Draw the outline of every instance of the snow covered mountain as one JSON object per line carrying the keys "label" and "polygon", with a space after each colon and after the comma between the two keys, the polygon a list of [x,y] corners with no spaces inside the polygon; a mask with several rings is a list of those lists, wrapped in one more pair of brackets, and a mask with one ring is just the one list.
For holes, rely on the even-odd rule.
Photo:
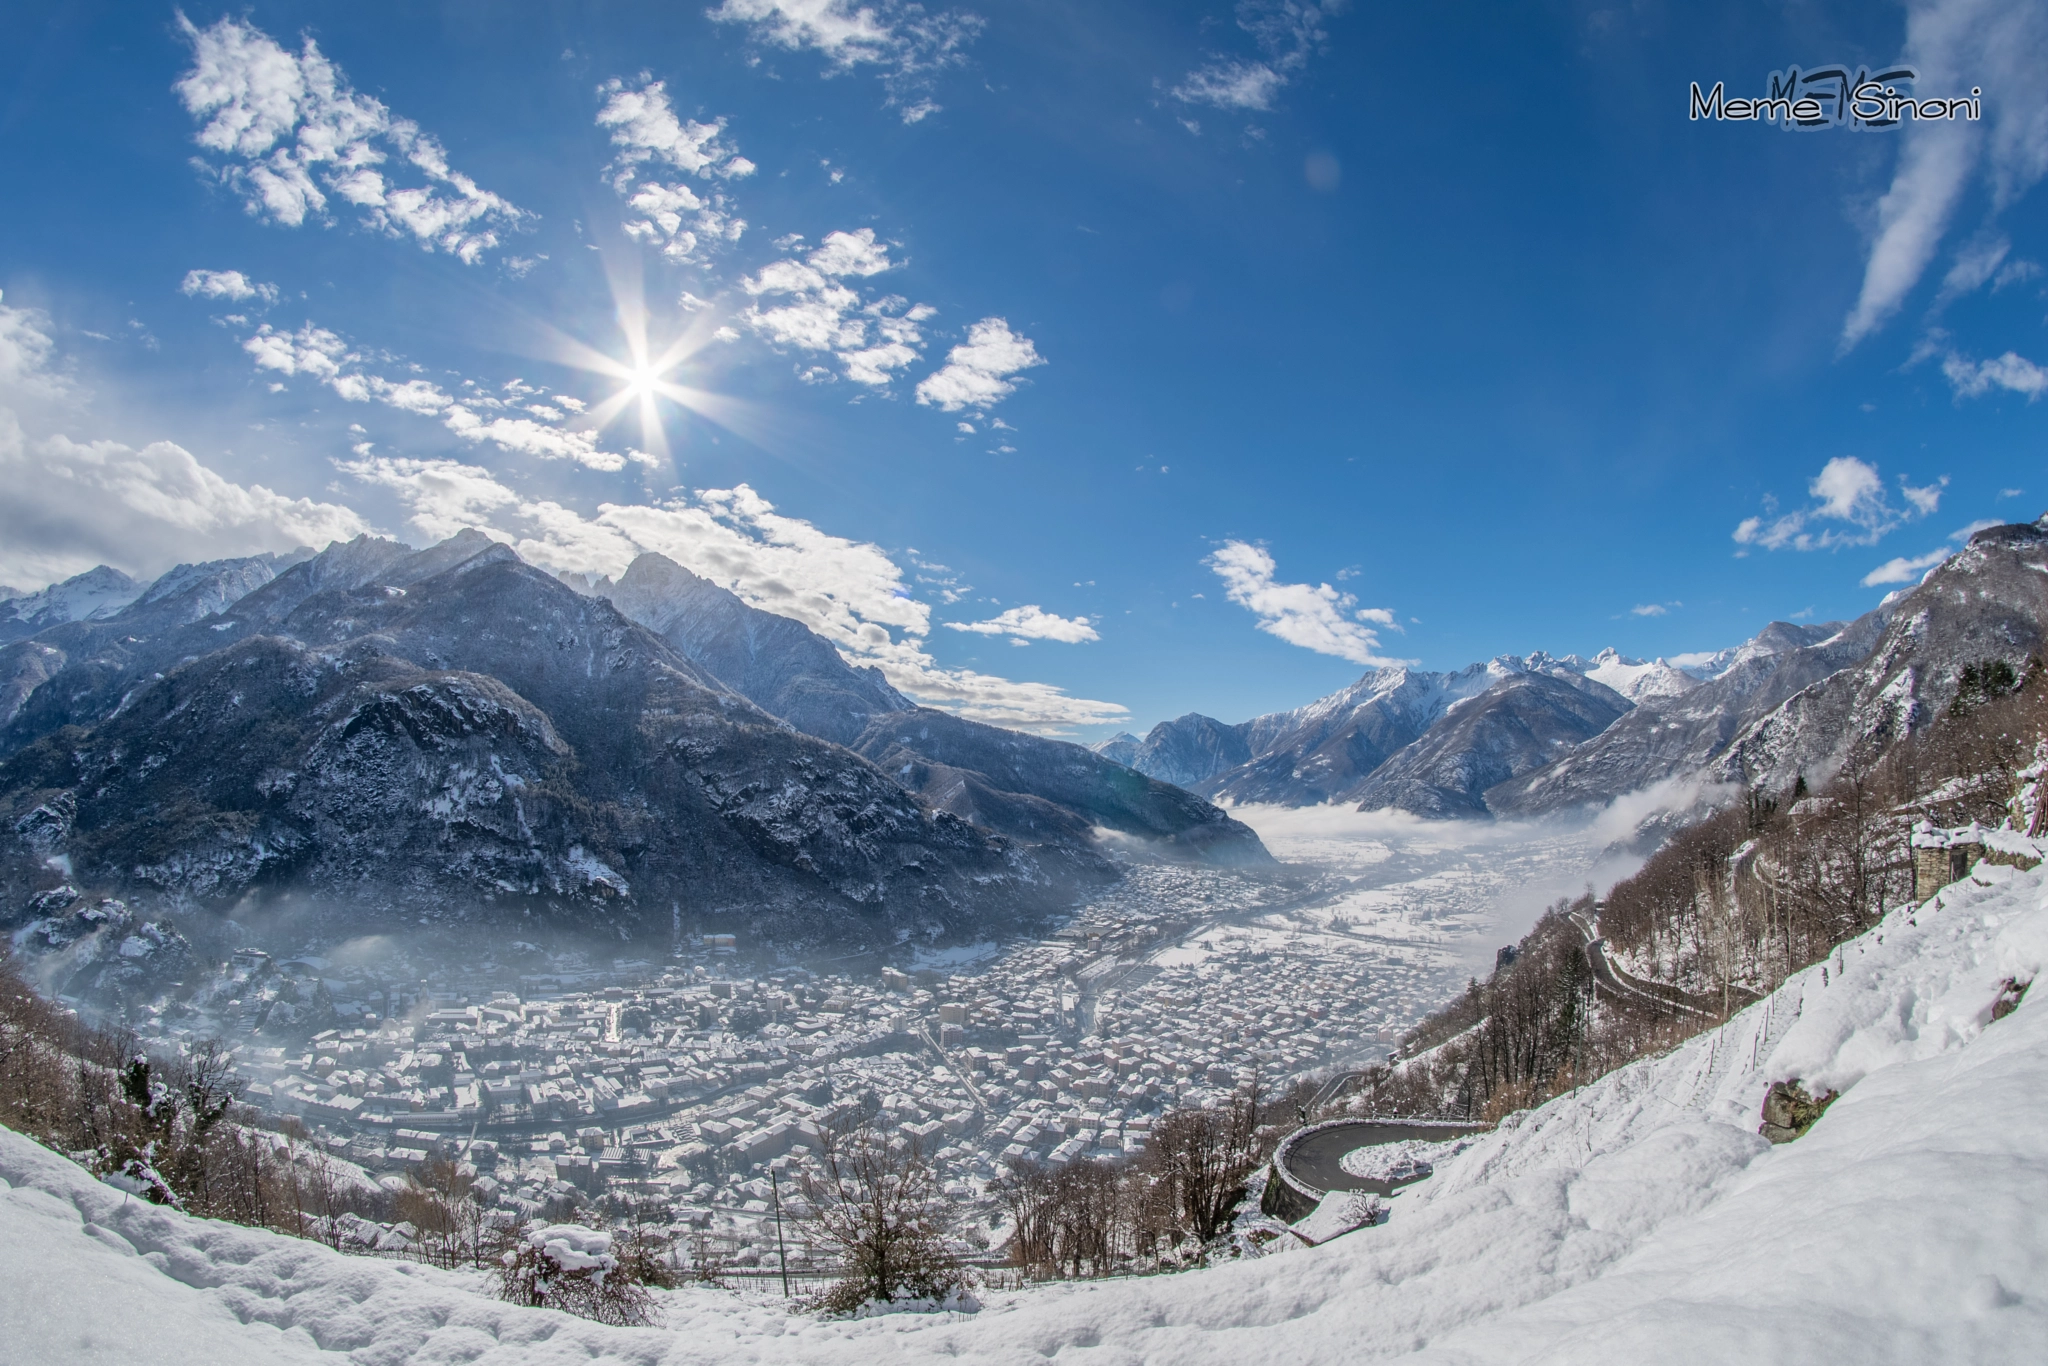
{"label": "snow covered mountain", "polygon": [[[2048,967],[2048,870],[1983,869],[1921,906],[1907,906],[1719,1027],[1504,1121],[1389,1201],[1389,1220],[1310,1248],[1281,1239],[1267,1255],[1188,1273],[987,1293],[979,1308],[839,1320],[789,1312],[780,1299],[693,1286],[655,1293],[662,1326],[620,1329],[489,1299],[480,1274],[342,1254],[317,1243],[197,1218],[134,1199],[21,1136],[0,1130],[0,1350],[24,1361],[266,1362],[482,1360],[514,1366],[611,1359],[689,1366],[717,1363],[1036,1363],[1058,1358],[1242,1366],[1247,1362],[1379,1361],[1714,1366],[1733,1361],[2031,1364],[2048,1334],[2048,1226],[2037,1215],[2048,1202],[2048,1000],[2032,995],[1994,1021],[1993,1002]],[[1759,1135],[1765,1093],[1787,1079],[1840,1095],[1803,1137],[1775,1147]]]}
{"label": "snow covered mountain", "polygon": [[1603,803],[1671,778],[1687,779],[1707,773],[1738,735],[1802,689],[1864,658],[1882,630],[1883,608],[1848,624],[1802,625],[1774,622],[1747,643],[1711,662],[1723,665],[1720,671],[1680,694],[1649,698],[1609,728],[1549,764],[1490,789],[1486,796],[1488,808],[1499,815],[1531,816]]}
{"label": "snow covered mountain", "polygon": [[57,879],[160,907],[295,902],[358,927],[402,918],[448,922],[505,914],[665,941],[677,926],[744,932],[752,944],[796,951],[986,934],[993,927],[1031,921],[1114,874],[1088,847],[1055,843],[1035,852],[929,806],[856,754],[793,729],[719,683],[603,600],[581,596],[480,536],[413,553],[389,543],[354,542],[293,567],[216,618],[176,627],[148,640],[104,639],[91,657],[73,658],[16,715],[0,772],[0,896],[19,907]]}
{"label": "snow covered mountain", "polygon": [[[1582,676],[1611,689],[1634,704],[1651,699],[1681,695],[1718,670],[1700,673],[1689,672],[1662,659],[1643,661],[1630,659],[1609,648],[1603,650],[1578,670]],[[1576,656],[1567,656],[1562,662],[1574,667],[1581,663]]]}
{"label": "snow covered mountain", "polygon": [[0,600],[0,642],[19,639],[68,622],[100,619],[114,614],[140,596],[146,586],[110,566],[102,565],[36,592],[22,593],[12,590]]}
{"label": "snow covered mountain", "polygon": [[681,653],[730,687],[806,733],[851,746],[877,716],[911,710],[914,704],[886,682],[878,669],[853,667],[830,643],[795,620],[752,607],[731,592],[700,577],[662,555],[648,552],[635,559],[615,584],[602,581],[593,588],[629,618],[657,633]]}
{"label": "snow covered mountain", "polygon": [[[1646,664],[1607,651],[1590,661],[1574,656],[1503,656],[1449,674],[1398,666],[1370,671],[1349,687],[1297,709],[1230,725],[1195,713],[1155,726],[1143,741],[1126,747],[1115,738],[1096,747],[1101,754],[1115,747],[1137,771],[1226,802],[1297,805],[1361,801],[1433,815],[1483,813],[1464,793],[1482,775],[1497,783],[1554,754],[1560,737],[1575,744],[1630,708],[1629,690],[1643,696],[1674,695],[1695,681],[1661,662]],[[1515,685],[1486,705],[1494,724],[1465,723],[1441,736],[1428,752],[1411,756],[1415,775],[1427,770],[1433,777],[1373,785],[1374,775],[1473,700],[1507,684]],[[1530,677],[1553,680],[1560,688],[1520,686]]]}
{"label": "snow covered mountain", "polygon": [[1420,738],[1373,771],[1357,794],[1359,809],[1397,808],[1428,817],[1483,817],[1489,813],[1484,794],[1496,785],[1538,767],[1609,727],[1628,710],[1629,703],[1619,692],[1588,678],[1529,672],[1504,678],[1481,694],[1456,704]]}
{"label": "snow covered mountain", "polygon": [[[78,652],[89,654],[103,644],[127,638],[149,636],[214,615],[314,553],[306,549],[286,555],[265,555],[175,567],[147,585],[139,585],[105,566],[31,596],[46,603],[40,617],[60,617],[34,629],[33,638],[9,638],[7,627],[24,625],[23,619],[0,623],[0,686],[0,729],[12,722],[29,696]],[[136,591],[62,592],[96,575],[101,586],[129,582]],[[32,599],[19,597],[14,603],[0,603],[0,616],[10,607]],[[80,607],[90,607],[81,614],[67,615]]]}
{"label": "snow covered mountain", "polygon": [[1822,782],[1855,753],[1871,754],[1928,722],[1951,702],[1962,668],[1998,659],[2021,670],[2048,637],[2048,517],[2037,523],[1988,528],[1922,582],[1852,622],[1807,625],[1775,621],[1737,648],[1669,660],[1639,661],[1605,650],[1593,657],[1505,656],[1446,675],[1399,667],[1370,671],[1349,687],[1301,708],[1231,725],[1194,713],[1156,726],[1142,741],[1121,734],[1096,747],[1108,758],[1223,802],[1307,805],[1341,801],[1437,816],[1538,816],[1603,804],[1672,780],[1790,787],[1799,776]]}
{"label": "snow covered mountain", "polygon": [[1232,863],[1271,862],[1255,834],[1203,800],[1069,745],[971,723],[916,706],[796,622],[758,611],[667,561],[647,556],[608,590],[667,636],[630,620],[611,599],[578,592],[473,530],[422,551],[366,536],[308,558],[181,566],[102,620],[69,622],[0,648],[0,899],[9,913],[65,877],[147,908],[309,901],[362,925],[395,918],[441,921],[510,914],[635,936],[714,927],[793,952],[975,935],[1030,922],[1117,876],[1097,847],[1105,827],[1177,857]]}

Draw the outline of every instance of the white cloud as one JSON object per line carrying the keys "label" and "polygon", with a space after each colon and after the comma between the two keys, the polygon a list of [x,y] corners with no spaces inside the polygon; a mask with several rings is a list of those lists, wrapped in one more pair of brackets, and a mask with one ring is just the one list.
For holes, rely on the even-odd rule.
{"label": "white cloud", "polygon": [[[355,92],[309,37],[296,56],[244,21],[225,17],[204,31],[179,14],[177,22],[193,50],[193,65],[173,86],[189,113],[203,123],[195,141],[224,160],[216,172],[221,182],[240,194],[249,213],[283,226],[298,227],[309,217],[328,222],[331,195],[359,208],[365,225],[474,264],[499,244],[498,230],[515,227],[530,215],[451,168],[440,143],[372,97]],[[397,177],[416,178],[425,183],[398,184]]]}
{"label": "white cloud", "polygon": [[900,567],[878,546],[825,533],[812,524],[782,515],[746,484],[651,504],[602,504],[592,517],[550,501],[524,498],[482,468],[448,460],[408,460],[365,455],[340,467],[361,480],[394,492],[411,511],[411,524],[423,537],[439,539],[472,525],[513,546],[522,557],[555,571],[616,576],[642,551],[658,551],[763,609],[796,619],[832,642],[852,663],[880,668],[891,683],[916,698],[980,720],[1023,729],[1051,730],[1123,719],[1122,706],[1069,696],[1054,686],[940,667],[922,645],[930,629],[930,606],[911,596]]}
{"label": "white cloud", "polygon": [[1974,363],[1957,354],[1950,354],[1943,364],[1943,371],[1958,397],[1979,397],[1996,388],[2022,394],[2031,402],[2048,392],[2048,370],[2008,350],[2003,356]]}
{"label": "white cloud", "polygon": [[1098,633],[1086,617],[1064,618],[1044,611],[1035,604],[1007,609],[992,619],[971,623],[945,622],[948,629],[979,634],[1007,636],[1017,640],[1041,639],[1067,643],[1078,643],[1100,640]]}
{"label": "white cloud", "polygon": [[137,450],[114,441],[78,442],[60,434],[29,440],[12,411],[0,408],[0,476],[11,492],[0,504],[0,576],[13,581],[58,579],[104,561],[137,573],[157,572],[180,560],[199,561],[348,539],[368,528],[349,507],[282,495],[260,484],[240,485],[216,473],[175,442],[158,441]]}
{"label": "white cloud", "polygon": [[243,348],[254,360],[258,367],[291,376],[310,375],[330,384],[339,378],[342,365],[352,363],[359,359],[336,333],[315,326],[309,322],[295,333],[281,331],[267,324],[261,325],[256,333],[244,341]]}
{"label": "white cloud", "polygon": [[1927,570],[1949,558],[1953,552],[1947,549],[1939,549],[1913,558],[1898,557],[1886,562],[1870,572],[1860,581],[1862,586],[1869,587],[1890,584],[1917,582]]}
{"label": "white cloud", "polygon": [[[1815,505],[1778,515],[1773,500],[1766,498],[1766,515],[1744,519],[1732,534],[1738,545],[1774,550],[1789,548],[1802,551],[1874,544],[1897,527],[1937,511],[1947,475],[1929,485],[1915,487],[1900,479],[1900,492],[1906,507],[1894,506],[1876,468],[1855,457],[1833,457],[1810,483],[1807,491],[1816,500]],[[1817,522],[1839,523],[1816,531],[1811,528]]]}
{"label": "white cloud", "polygon": [[1014,392],[1016,384],[1006,377],[1045,363],[1030,340],[1012,332],[1005,319],[990,316],[970,326],[967,341],[949,351],[946,365],[920,382],[915,390],[919,404],[933,404],[950,413],[970,406],[984,409]]}
{"label": "white cloud", "polygon": [[1950,269],[1945,276],[1936,303],[1937,310],[1953,299],[1974,291],[2000,274],[2000,268],[2010,251],[2010,240],[2002,234],[1980,233],[1977,238],[1958,251]]}
{"label": "white cloud", "polygon": [[75,397],[76,390],[48,369],[56,351],[41,315],[0,304],[0,485],[9,490],[0,503],[0,579],[18,583],[52,582],[104,562],[133,573],[154,574],[181,560],[197,561],[326,542],[359,534],[366,524],[347,507],[283,495],[261,485],[240,485],[218,474],[177,444],[162,440],[137,449],[110,440],[79,441],[54,429],[31,435],[17,410]]}
{"label": "white cloud", "polygon": [[709,123],[680,120],[674,112],[663,82],[653,81],[643,74],[636,85],[615,78],[599,87],[599,93],[609,97],[597,116],[598,125],[611,129],[611,140],[618,150],[613,172],[631,179],[637,168],[650,160],[660,160],[686,173],[702,177],[717,175],[732,178],[751,174],[755,168],[722,140],[727,121],[721,118]]}
{"label": "white cloud", "polygon": [[863,228],[852,233],[837,231],[828,234],[819,248],[807,258],[810,265],[825,275],[837,276],[856,275],[866,277],[892,269],[897,264],[889,260],[887,246],[876,241],[873,229]]}
{"label": "white cloud", "polygon": [[181,292],[188,296],[241,301],[259,297],[265,304],[275,304],[280,294],[275,284],[251,282],[241,271],[221,272],[195,269],[187,272],[181,284]]}
{"label": "white cloud", "polygon": [[1906,131],[1898,171],[1876,210],[1877,228],[1858,299],[1845,321],[1841,340],[1844,348],[1851,348],[1889,319],[1918,280],[1932,258],[1975,161],[1975,131],[1962,127],[1930,127]]}
{"label": "white cloud", "polygon": [[1224,583],[1227,598],[1255,613],[1258,628],[1294,645],[1375,668],[1402,662],[1381,656],[1378,633],[1364,622],[1386,625],[1393,621],[1388,609],[1359,609],[1353,597],[1328,585],[1288,584],[1276,582],[1277,563],[1265,549],[1235,539],[1227,542],[1203,561]]}
{"label": "white cloud", "polygon": [[[739,319],[776,346],[834,353],[848,379],[869,387],[887,387],[896,372],[917,361],[924,342],[921,326],[936,310],[894,295],[863,301],[858,290],[845,283],[845,277],[868,277],[893,268],[886,244],[876,242],[872,228],[850,233],[833,231],[805,258],[774,261],[740,283],[754,297],[784,300],[769,308],[751,304]],[[808,383],[830,379],[830,372],[814,366],[802,372]]]}
{"label": "white cloud", "polygon": [[1186,76],[1168,92],[1179,101],[1238,111],[1270,110],[1274,96],[1327,43],[1326,17],[1340,10],[1345,0],[1241,0],[1236,9],[1238,27],[1253,38],[1264,60],[1250,60],[1217,55]]}
{"label": "white cloud", "polygon": [[[1899,132],[1902,143],[1892,183],[1876,206],[1873,238],[1858,299],[1843,324],[1842,346],[1849,349],[1882,326],[1899,308],[1933,258],[1967,186],[1980,167],[1991,188],[1991,221],[2048,173],[2048,88],[2037,77],[2048,61],[2048,11],[2031,0],[1922,0],[1908,6],[1904,61],[1920,73],[1916,88],[1932,96],[1961,95],[1976,87],[1985,91],[1985,123],[1911,123]],[[1991,271],[1981,266],[1992,236],[1989,220],[1972,247],[1966,247],[1944,285],[1947,296],[1980,286]]]}
{"label": "white cloud", "polygon": [[743,25],[757,42],[791,51],[810,50],[822,54],[832,71],[847,71],[868,64],[882,71],[889,104],[897,108],[904,123],[915,124],[940,108],[926,93],[933,72],[963,61],[966,48],[980,32],[982,19],[956,10],[931,13],[906,0],[723,0],[707,14],[713,21]]}
{"label": "white cloud", "polygon": [[607,99],[595,118],[600,127],[611,129],[611,141],[618,150],[607,172],[615,189],[638,216],[623,223],[628,235],[659,245],[668,258],[682,262],[699,260],[699,247],[738,241],[747,226],[724,193],[711,188],[701,195],[687,184],[638,179],[649,163],[661,164],[704,180],[734,180],[753,175],[758,168],[725,141],[725,118],[708,123],[677,118],[663,84],[643,73],[634,84],[614,78],[598,88]]}
{"label": "white cloud", "polygon": [[1635,605],[1630,610],[1630,614],[1641,617],[1657,617],[1667,615],[1669,610],[1665,605],[1657,603]]}
{"label": "white cloud", "polygon": [[567,459],[595,470],[610,472],[621,469],[629,458],[642,464],[658,464],[654,457],[632,450],[623,455],[601,448],[595,431],[565,429],[547,425],[528,418],[481,418],[467,407],[457,403],[449,409],[443,425],[460,438],[473,443],[488,441],[503,449],[546,459]]}
{"label": "white cloud", "polygon": [[48,368],[54,352],[48,317],[36,310],[9,307],[4,304],[4,293],[0,293],[0,392],[18,400],[23,397],[45,400],[65,398],[74,392],[70,380]]}

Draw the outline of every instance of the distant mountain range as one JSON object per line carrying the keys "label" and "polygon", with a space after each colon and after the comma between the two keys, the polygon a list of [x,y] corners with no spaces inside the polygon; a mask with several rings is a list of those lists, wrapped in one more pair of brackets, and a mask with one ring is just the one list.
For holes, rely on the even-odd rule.
{"label": "distant mountain range", "polygon": [[1609,649],[1594,657],[1505,656],[1449,674],[1398,667],[1371,670],[1350,686],[1301,708],[1230,724],[1194,713],[1156,726],[1143,738],[1121,733],[1094,747],[1104,756],[1223,803],[1300,806],[1336,802],[1434,817],[1539,816],[1602,804],[1671,779],[1757,784],[1776,789],[1827,777],[1852,758],[1921,728],[1948,706],[1963,666],[1996,658],[2023,667],[2039,648],[2048,622],[2048,517],[2038,523],[1987,528],[1922,582],[1852,622],[1811,625],[1775,622],[1738,648],[1672,662],[1627,660]]}
{"label": "distant mountain range", "polygon": [[615,580],[563,582],[474,531],[422,550],[367,536],[312,552],[180,566],[146,585],[104,567],[0,606],[0,929],[96,895],[126,898],[129,917],[289,908],[337,928],[510,919],[640,939],[728,929],[787,954],[957,940],[1036,924],[1118,877],[1114,849],[1229,866],[1271,863],[1257,836],[1216,804],[1337,802],[1435,817],[1539,816],[1602,804],[1662,782],[1812,783],[1941,715],[1964,666],[1998,658],[2022,668],[2040,651],[2048,614],[2048,521],[1979,531],[1965,550],[1854,623],[1772,624],[1737,649],[1672,661],[1508,655],[1449,674],[1388,667],[1310,705],[1233,724],[1194,714],[1088,748],[971,722],[916,703],[797,622],[758,609],[660,555],[641,556]]}
{"label": "distant mountain range", "polygon": [[678,931],[732,931],[789,954],[973,938],[1037,922],[1118,876],[1100,832],[1158,856],[1245,865],[1272,862],[1254,833],[1207,802],[1070,744],[1007,732],[919,707],[796,622],[760,611],[659,556],[643,556],[617,581],[573,588],[473,531],[422,551],[368,536],[313,554],[182,566],[145,587],[99,570],[34,596],[33,635],[0,646],[0,912],[9,919],[95,892],[179,912],[288,906],[333,929],[507,919],[664,941]]}

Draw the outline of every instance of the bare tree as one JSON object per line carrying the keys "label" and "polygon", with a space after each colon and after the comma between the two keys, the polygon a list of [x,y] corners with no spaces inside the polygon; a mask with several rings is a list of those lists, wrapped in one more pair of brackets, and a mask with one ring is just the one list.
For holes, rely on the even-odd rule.
{"label": "bare tree", "polygon": [[820,1298],[818,1307],[834,1312],[850,1312],[872,1302],[944,1299],[963,1284],[964,1276],[945,1246],[948,1210],[936,1175],[913,1137],[890,1142],[864,1122],[847,1129],[827,1129],[820,1137],[814,1170],[806,1170],[798,1183],[810,1208],[804,1221],[815,1240],[835,1250],[843,1265],[843,1278]]}
{"label": "bare tree", "polygon": [[1152,1241],[1141,1234],[1150,1181],[1143,1173],[1102,1160],[1077,1161],[1053,1169],[1024,1159],[1011,1168],[1010,1176],[997,1187],[1013,1222],[1012,1261],[1032,1277],[1102,1275],[1129,1262]]}
{"label": "bare tree", "polygon": [[1147,1171],[1159,1185],[1180,1231],[1205,1246],[1228,1226],[1246,1192],[1248,1180],[1265,1158],[1259,1140],[1260,1099],[1256,1080],[1249,1088],[1218,1108],[1181,1107],[1165,1113],[1154,1127],[1142,1160]]}

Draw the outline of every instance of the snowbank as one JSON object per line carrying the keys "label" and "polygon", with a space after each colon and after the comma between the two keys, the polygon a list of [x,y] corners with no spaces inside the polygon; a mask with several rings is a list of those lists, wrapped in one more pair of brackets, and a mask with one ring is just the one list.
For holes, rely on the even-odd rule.
{"label": "snowbank", "polygon": [[[778,1306],[699,1289],[662,1294],[663,1329],[612,1329],[485,1299],[474,1276],[336,1254],[318,1246],[190,1218],[141,1204],[16,1136],[0,1138],[0,1361],[399,1361],[712,1363],[1036,1362],[1065,1354],[1101,1363],[1288,1363],[1404,1358],[1435,1362],[1818,1362],[2035,1361],[2048,1332],[2048,1012],[2048,987],[1993,1026],[1989,1010],[2006,979],[2031,980],[2048,959],[2048,872],[1986,867],[1921,908],[1904,910],[1719,1029],[1515,1120],[1438,1165],[1435,1177],[1390,1199],[1391,1220],[1310,1250],[1179,1276],[1045,1289],[995,1298],[978,1314],[895,1315],[841,1324],[785,1316]],[[1769,1084],[1790,1078],[1843,1095],[1803,1139],[1773,1149],[1756,1134]]]}

